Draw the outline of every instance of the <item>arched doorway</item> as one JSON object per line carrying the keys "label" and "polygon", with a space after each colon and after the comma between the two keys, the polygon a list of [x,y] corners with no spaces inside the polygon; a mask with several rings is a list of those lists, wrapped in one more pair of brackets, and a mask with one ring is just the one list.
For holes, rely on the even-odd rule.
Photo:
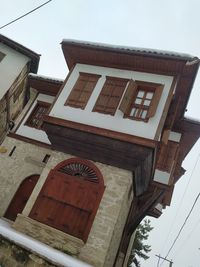
{"label": "arched doorway", "polygon": [[40,176],[38,175],[31,175],[23,180],[15,194],[4,215],[4,217],[13,221],[15,221],[16,218],[18,213],[22,213],[23,210],[34,188]]}
{"label": "arched doorway", "polygon": [[73,158],[62,162],[55,167],[49,174],[29,215],[31,218],[67,233],[83,240],[86,241],[103,194],[105,188],[102,175],[96,166],[89,161],[77,158]]}

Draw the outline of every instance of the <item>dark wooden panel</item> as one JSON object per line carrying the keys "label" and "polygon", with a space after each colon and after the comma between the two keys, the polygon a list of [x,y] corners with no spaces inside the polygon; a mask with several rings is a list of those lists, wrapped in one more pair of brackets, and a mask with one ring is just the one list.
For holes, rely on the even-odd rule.
{"label": "dark wooden panel", "polygon": [[39,178],[39,175],[32,175],[24,180],[20,185],[11,202],[4,216],[6,218],[14,221],[19,213],[22,213],[23,210],[34,188]]}
{"label": "dark wooden panel", "polygon": [[135,172],[134,176],[136,195],[142,194],[147,188],[151,178],[153,155],[153,149],[146,147],[127,142],[125,142],[102,136],[77,130],[59,126],[52,125],[45,122],[43,126],[54,149],[70,154],[106,164]]}
{"label": "dark wooden panel", "polygon": [[102,183],[95,183],[90,180],[83,179],[83,177],[77,176],[71,176],[60,172],[56,170],[52,170],[49,175],[29,215],[31,218],[67,233],[83,240],[86,241],[93,221],[102,196],[104,191],[104,187]]}

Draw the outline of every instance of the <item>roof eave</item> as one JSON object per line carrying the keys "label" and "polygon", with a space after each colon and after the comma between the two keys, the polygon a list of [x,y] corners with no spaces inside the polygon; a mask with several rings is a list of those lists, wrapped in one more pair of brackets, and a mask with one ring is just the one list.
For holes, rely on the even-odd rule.
{"label": "roof eave", "polygon": [[0,42],[6,45],[19,52],[23,54],[31,59],[31,62],[30,71],[34,73],[37,73],[38,67],[39,66],[40,54],[37,53],[16,42],[1,34],[0,35]]}

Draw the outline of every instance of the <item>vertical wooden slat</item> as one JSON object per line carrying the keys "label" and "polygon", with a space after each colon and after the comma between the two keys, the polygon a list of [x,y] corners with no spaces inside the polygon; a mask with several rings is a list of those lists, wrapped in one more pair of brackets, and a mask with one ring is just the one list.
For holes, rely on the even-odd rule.
{"label": "vertical wooden slat", "polygon": [[95,183],[91,180],[85,180],[81,177],[77,176],[71,176],[67,174],[56,171],[51,171],[29,215],[31,218],[72,235],[85,241],[88,235],[101,198],[103,193],[104,187],[99,183]]}
{"label": "vertical wooden slat", "polygon": [[135,95],[137,91],[137,85],[135,81],[131,80],[130,81],[126,91],[120,104],[119,108],[126,116],[127,114],[130,106],[133,101]]}
{"label": "vertical wooden slat", "polygon": [[83,73],[81,73],[80,72],[79,77],[71,91],[69,96],[65,103],[65,105],[68,105],[73,107],[78,108],[84,109],[95,87],[99,78],[100,78],[100,75]]}
{"label": "vertical wooden slat", "polygon": [[107,77],[106,81],[95,104],[93,111],[114,115],[118,106],[128,81],[127,79],[122,79],[110,77]]}

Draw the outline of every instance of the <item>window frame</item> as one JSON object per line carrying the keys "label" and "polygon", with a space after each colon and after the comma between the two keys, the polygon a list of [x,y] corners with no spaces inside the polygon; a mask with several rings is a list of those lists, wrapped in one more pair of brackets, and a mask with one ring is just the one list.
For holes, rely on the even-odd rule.
{"label": "window frame", "polygon": [[42,116],[48,113],[48,111],[51,105],[51,103],[46,102],[38,100],[36,104],[28,117],[25,123],[26,126],[40,130],[42,130],[42,126],[43,120],[41,119],[37,119],[40,121],[38,126],[33,126],[31,122],[36,115],[38,113],[36,113],[38,109],[38,108],[43,107],[47,108],[47,112],[43,114],[42,115]]}
{"label": "window frame", "polygon": [[[120,104],[119,110],[120,109],[124,114],[124,118],[127,118],[138,121],[148,122],[151,117],[155,116],[156,111],[159,104],[160,98],[161,98],[164,86],[163,84],[157,83],[148,82],[136,80],[135,81],[131,80],[130,80],[129,84]],[[141,111],[142,110],[146,110],[147,111],[146,115],[143,119],[141,115],[141,114],[137,116],[130,115],[132,110],[134,107],[138,109],[137,113]],[[153,91],[153,95],[151,99],[145,97],[148,93],[152,93]],[[143,90],[145,93],[142,97],[138,97],[138,93]],[[149,106],[143,104],[145,100],[149,101],[150,99],[150,103]],[[140,98],[142,103],[138,104],[139,103],[135,103],[136,99],[139,99]]]}
{"label": "window frame", "polygon": [[[79,76],[69,94],[66,101],[65,100],[64,106],[69,106],[75,108],[79,108],[84,110],[94,90],[101,75],[97,74],[83,72],[79,72]],[[78,87],[80,82],[82,81],[83,83],[85,77],[88,77],[88,80],[85,80],[85,82],[83,86],[83,88],[76,88]],[[90,83],[94,82],[93,83],[89,89],[89,92],[87,96],[87,90],[85,90],[87,87],[90,81]],[[80,100],[84,93],[85,95],[85,99],[81,102]],[[76,91],[79,91],[79,95],[75,97]],[[94,79],[94,81],[90,80],[90,79]]]}
{"label": "window frame", "polygon": [[[104,114],[106,114],[114,116],[117,110],[121,99],[123,94],[126,89],[129,79],[125,78],[116,77],[110,76],[106,76],[106,79],[102,88],[100,92],[92,110],[92,112],[96,112]],[[111,90],[111,89],[107,89],[110,85],[111,87],[113,86],[112,83],[115,82],[116,82],[116,87],[122,87],[121,90],[121,91],[117,97],[116,95],[113,97],[118,98],[114,107],[112,111],[111,107],[109,105],[109,104],[112,100],[113,92],[114,88],[112,88],[112,89],[113,90],[106,95],[106,90]],[[104,109],[103,107],[101,111],[100,104],[102,100],[100,99],[102,98],[106,98],[107,96],[106,103],[104,105]],[[121,84],[117,84],[117,82],[123,83],[120,85]],[[110,112],[108,109],[110,108]],[[124,86],[123,84],[124,82]],[[118,89],[119,91],[119,88]]]}

